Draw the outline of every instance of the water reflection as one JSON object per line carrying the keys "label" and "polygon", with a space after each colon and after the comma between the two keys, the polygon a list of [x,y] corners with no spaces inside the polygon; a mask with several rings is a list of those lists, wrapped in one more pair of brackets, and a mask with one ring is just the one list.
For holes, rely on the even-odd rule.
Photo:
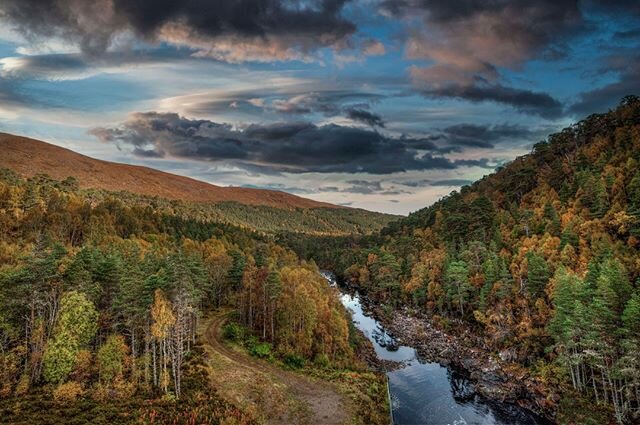
{"label": "water reflection", "polygon": [[[475,393],[470,382],[463,374],[435,363],[426,362],[420,359],[415,349],[407,346],[399,346],[379,323],[364,312],[358,295],[345,293],[341,295],[341,302],[351,311],[354,323],[372,342],[377,356],[381,359],[403,362],[404,367],[388,372],[392,402],[392,406],[395,423],[406,425],[415,424],[450,425],[477,424],[485,425],[496,424],[531,425],[548,423],[527,410],[508,404],[490,401]],[[335,283],[334,277],[328,274],[328,280]]]}

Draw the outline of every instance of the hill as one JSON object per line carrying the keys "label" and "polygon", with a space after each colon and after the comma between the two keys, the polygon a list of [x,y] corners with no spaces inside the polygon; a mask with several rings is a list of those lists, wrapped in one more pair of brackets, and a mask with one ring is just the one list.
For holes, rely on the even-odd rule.
{"label": "hill", "polygon": [[[275,243],[273,235],[254,230],[288,225],[308,231],[348,225],[348,220],[339,220],[330,213],[353,210],[338,208],[286,209],[232,202],[199,203],[96,189],[80,189],[74,179],[57,180],[42,174],[26,179],[7,169],[0,169],[0,419],[1,424],[68,423],[71,416],[74,423],[225,423],[243,425],[262,423],[306,423],[308,414],[325,413],[327,404],[335,411],[334,416],[354,424],[388,424],[384,376],[370,372],[359,355],[365,349],[364,340],[349,327],[349,315],[315,265],[299,260],[293,252]],[[229,222],[246,220],[247,226],[240,227]],[[280,371],[276,365],[289,365],[290,372]],[[328,213],[326,224],[314,219]],[[303,367],[304,374],[292,370]]]}
{"label": "hill", "polygon": [[236,187],[221,187],[190,178],[176,175],[141,166],[122,164],[90,158],[67,149],[37,140],[4,133],[0,133],[0,168],[8,168],[25,177],[32,177],[37,174],[45,174],[57,180],[62,180],[70,176],[75,177],[83,188],[101,189],[113,192],[126,191],[136,194],[195,202],[217,203],[222,202],[236,202],[247,205],[258,205],[279,208],[344,208],[335,205],[304,198],[278,191]]}
{"label": "hill", "polygon": [[279,191],[234,187],[221,187],[193,179],[139,166],[122,164],[94,159],[54,145],[32,139],[0,133],[0,170],[7,169],[26,179],[41,180],[44,176],[60,183],[69,177],[75,178],[74,184],[94,201],[116,198],[131,206],[150,207],[171,215],[176,215],[202,221],[220,222],[268,233],[319,234],[328,235],[353,234],[364,234],[379,230],[398,216],[339,206],[300,197]]}
{"label": "hill", "polygon": [[[530,154],[524,155],[490,175],[405,218],[387,225],[380,233],[363,238],[323,238],[300,247],[292,245],[299,252],[341,273],[344,279],[384,306],[385,311],[413,309],[435,326],[473,341],[473,350],[485,352],[488,359],[501,359],[500,378],[514,401],[523,404],[537,400],[532,408],[562,423],[636,423],[640,418],[640,261],[640,98],[628,95],[616,109],[603,114],[595,114],[535,145]],[[596,409],[578,407],[597,405],[604,408],[605,422]]]}

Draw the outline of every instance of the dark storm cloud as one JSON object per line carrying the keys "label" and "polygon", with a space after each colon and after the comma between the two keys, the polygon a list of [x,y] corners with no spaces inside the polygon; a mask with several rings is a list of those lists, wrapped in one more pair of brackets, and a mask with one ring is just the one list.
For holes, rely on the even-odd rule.
{"label": "dark storm cloud", "polygon": [[266,125],[254,124],[242,129],[206,120],[191,120],[172,113],[134,113],[126,122],[115,128],[96,128],[90,132],[103,142],[110,142],[144,151],[147,156],[154,152],[159,156],[194,159],[206,161],[227,161],[275,172],[313,172],[330,173],[335,172],[385,174],[410,170],[453,169],[463,166],[475,166],[488,167],[489,160],[452,160],[443,156],[431,140],[409,137],[391,137],[369,130],[332,124],[319,126],[309,123],[282,123]]}
{"label": "dark storm cloud", "polygon": [[395,183],[409,187],[415,188],[429,186],[440,186],[445,187],[462,186],[467,185],[472,183],[472,180],[462,179],[446,179],[440,180],[420,179],[422,180],[417,180],[399,181]]}
{"label": "dark storm cloud", "polygon": [[582,116],[597,112],[602,112],[607,108],[612,108],[616,106],[625,95],[640,95],[640,87],[640,56],[632,56],[623,55],[608,58],[605,67],[603,71],[617,73],[618,77],[617,81],[581,94],[576,103],[570,107],[570,111],[577,115]]}
{"label": "dark storm cloud", "polygon": [[[33,40],[57,36],[77,43],[84,53],[91,55],[101,55],[110,48],[118,36],[130,32],[144,40],[153,42],[162,41],[193,47],[207,55],[209,49],[215,49],[217,42],[237,45],[239,49],[250,47],[251,55],[268,53],[276,58],[285,59],[289,48],[296,48],[302,52],[319,47],[332,46],[345,42],[356,29],[354,24],[344,18],[341,13],[346,0],[289,1],[285,0],[247,0],[210,2],[197,0],[167,1],[158,2],[153,0],[0,0],[0,15],[11,25]],[[242,55],[232,51],[233,58],[242,60]]]}
{"label": "dark storm cloud", "polygon": [[536,134],[527,128],[520,126],[507,124],[491,126],[464,123],[446,127],[443,131],[443,137],[449,145],[483,148],[493,148],[496,143],[502,141],[512,141],[525,139],[529,139]]}
{"label": "dark storm cloud", "polygon": [[467,185],[472,183],[472,181],[471,180],[463,179],[448,179],[444,180],[441,180],[433,181],[429,183],[432,186],[442,186],[446,187],[453,186],[462,186]]}
{"label": "dark storm cloud", "polygon": [[636,0],[585,0],[583,3],[588,7],[590,7],[601,13],[612,15],[622,14],[627,15],[631,14],[640,15],[640,3]]}
{"label": "dark storm cloud", "polygon": [[349,108],[345,110],[346,114],[346,117],[354,121],[360,122],[373,127],[378,127],[385,128],[385,123],[381,116],[363,109],[353,108]]}
{"label": "dark storm cloud", "polygon": [[619,31],[614,34],[614,38],[621,40],[640,40],[640,28],[635,28],[629,30]]}
{"label": "dark storm cloud", "polygon": [[535,115],[551,119],[561,117],[563,110],[563,106],[561,102],[548,94],[529,90],[514,88],[496,84],[486,86],[482,85],[458,85],[453,84],[440,88],[426,89],[422,93],[429,97],[444,97],[457,98],[474,102],[491,101],[508,105],[523,113]]}

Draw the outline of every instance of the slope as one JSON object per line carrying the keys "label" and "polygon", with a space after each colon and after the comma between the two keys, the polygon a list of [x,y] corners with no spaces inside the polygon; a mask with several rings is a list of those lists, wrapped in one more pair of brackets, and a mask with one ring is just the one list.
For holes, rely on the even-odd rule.
{"label": "slope", "polygon": [[37,174],[46,174],[55,179],[62,180],[70,176],[75,177],[83,188],[103,189],[114,192],[126,191],[141,195],[156,196],[163,198],[197,202],[236,202],[248,205],[260,205],[281,208],[343,208],[332,204],[315,201],[278,191],[236,187],[221,187],[186,177],[172,174],[141,166],[122,164],[94,159],[51,144],[36,140],[4,133],[0,133],[0,168],[8,168],[25,177],[32,177]]}
{"label": "slope", "polygon": [[[524,155],[490,175],[405,218],[386,226],[380,233],[364,238],[326,238],[307,243],[304,254],[341,273],[343,278],[391,311],[408,307],[440,329],[462,335],[476,351],[480,350],[493,359],[501,359],[501,373],[512,371],[502,390],[520,404],[536,399],[542,401],[534,408],[546,416],[570,423],[604,423],[595,418],[601,408],[620,423],[636,423],[640,418],[640,361],[640,158],[640,98],[628,95],[614,111],[592,115],[535,145],[530,154]],[[528,383],[522,392],[512,392],[513,383]],[[599,409],[583,410],[580,406],[594,405],[598,401]]]}

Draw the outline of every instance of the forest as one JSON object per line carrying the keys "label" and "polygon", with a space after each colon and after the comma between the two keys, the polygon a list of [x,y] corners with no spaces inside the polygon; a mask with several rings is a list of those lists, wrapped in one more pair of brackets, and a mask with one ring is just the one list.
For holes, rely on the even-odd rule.
{"label": "forest", "polygon": [[[121,192],[116,193],[97,189],[77,190],[92,203],[99,203],[115,198],[127,205],[142,210],[162,210],[169,218],[177,216],[208,223],[226,224],[260,233],[271,234],[282,232],[290,232],[305,235],[311,234],[320,236],[327,235],[335,236],[339,235],[366,234],[381,230],[386,225],[400,217],[398,216],[353,208],[302,208],[298,207],[282,208],[258,205],[250,205],[229,201],[213,203],[193,202]],[[65,183],[77,187],[77,181],[71,176]],[[41,175],[34,178],[48,178]]]}
{"label": "forest", "polygon": [[79,190],[73,178],[59,182],[42,175],[26,180],[7,170],[1,170],[0,185],[0,415],[12,423],[36,423],[58,419],[62,423],[212,423],[252,423],[254,419],[209,390],[196,329],[203,316],[220,306],[230,306],[238,310],[238,326],[261,342],[260,348],[299,367],[308,364],[336,370],[364,370],[356,356],[357,346],[348,315],[315,265],[301,260],[291,250],[276,244],[268,234],[197,216],[202,206],[182,206],[182,214],[169,207],[147,205],[148,199],[94,193]]}
{"label": "forest", "polygon": [[473,184],[454,192],[432,205],[386,226],[379,234],[369,236],[302,238],[294,234],[281,234],[281,240],[305,258],[313,258],[323,267],[337,271],[348,284],[357,288],[388,311],[409,306],[429,315],[442,329],[470,329],[482,338],[483,348],[539,377],[559,397],[550,399],[556,412],[579,398],[606,411],[620,424],[640,421],[640,98],[629,95],[611,112],[591,116],[535,145],[530,152]]}
{"label": "forest", "polygon": [[[236,313],[224,332],[230,339],[240,341],[253,356],[279,361],[287,367],[337,371],[355,382],[366,368],[360,357],[362,344],[336,294],[319,273],[319,267],[336,271],[342,280],[387,312],[408,307],[428,316],[437,327],[454,333],[470,330],[482,340],[480,348],[522,368],[545,383],[554,412],[563,419],[574,399],[595,407],[621,425],[640,420],[640,99],[629,95],[614,111],[589,117],[535,145],[533,151],[428,207],[397,220],[388,215],[371,215],[355,210],[282,210],[229,203],[212,206],[122,193],[81,189],[74,177],[59,181],[41,174],[26,180],[9,170],[0,170],[0,414],[15,423],[35,423],[54,412],[60,423],[83,423],[89,415],[95,423],[254,423],[256,418],[209,390],[203,350],[198,331],[201,320],[218,307],[232,307]],[[384,388],[370,379],[358,396],[384,409]],[[370,410],[369,422],[385,421],[385,416]]]}

